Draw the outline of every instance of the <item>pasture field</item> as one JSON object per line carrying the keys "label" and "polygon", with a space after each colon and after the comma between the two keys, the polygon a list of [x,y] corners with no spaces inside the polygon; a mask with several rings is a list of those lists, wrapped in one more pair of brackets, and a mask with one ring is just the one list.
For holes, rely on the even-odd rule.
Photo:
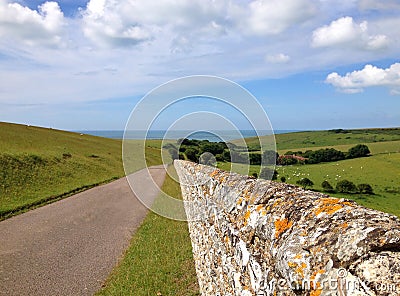
{"label": "pasture field", "polygon": [[[295,132],[275,135],[276,142],[278,150],[289,150],[306,148],[308,149],[315,150],[320,147],[343,145],[348,145],[366,143],[371,143],[391,141],[396,141],[400,140],[400,128],[384,128],[378,129],[365,129],[343,130],[342,132],[328,131],[315,131]],[[259,145],[259,140],[253,137],[245,139],[249,147],[251,147]],[[264,136],[259,138],[263,142],[268,142],[271,136]],[[233,143],[240,143],[237,141],[233,141]]]}
{"label": "pasture field", "polygon": [[[371,152],[372,155],[387,153],[400,153],[400,140],[398,141],[389,141],[379,142],[365,143],[369,148]],[[278,150],[279,154],[284,154],[289,151],[300,151],[304,152],[308,150],[315,150],[329,148],[333,148],[340,151],[345,152],[349,150],[350,148],[355,146],[355,144],[344,144],[340,145],[323,146],[315,147],[309,147],[290,149],[284,149]]]}
{"label": "pasture field", "polygon": [[[339,180],[346,179],[356,184],[367,183],[373,187],[375,195],[355,194],[330,193],[330,195],[342,198],[353,199],[361,205],[400,216],[400,141],[384,141],[368,143],[367,144],[371,151],[372,155],[368,157],[344,160],[336,162],[303,165],[281,166],[276,167],[278,174],[278,182],[281,177],[285,177],[287,183],[295,184],[300,179],[306,177],[310,179],[314,182],[313,190],[322,191],[321,183],[326,179],[334,188]],[[295,144],[295,148],[289,148],[287,142],[282,145],[278,142],[278,147],[285,147],[287,148],[277,151],[282,154],[289,150],[296,151],[316,150],[322,148],[332,147],[338,150],[346,151],[356,143],[348,144],[333,145],[327,141],[324,142],[330,146],[304,147],[298,147],[299,140],[294,139],[295,135],[303,136],[303,133],[293,133],[286,136],[287,139],[291,139]],[[247,174],[247,166],[239,164],[234,164],[232,170],[238,173]],[[248,174],[251,175],[255,173],[259,174],[261,166],[251,165]],[[226,163],[220,162],[217,167],[226,170],[231,170],[231,163]],[[320,136],[320,132],[315,132],[316,137]],[[277,141],[279,140],[281,135],[277,135]],[[385,133],[382,137],[386,137]]]}
{"label": "pasture field", "polygon": [[[0,220],[46,203],[54,201],[95,186],[124,176],[121,155],[121,141],[117,140],[97,137],[58,130],[0,122]],[[160,148],[146,147],[146,158],[148,165],[161,164]],[[139,149],[133,149],[132,158],[140,158],[142,153]],[[133,169],[138,170],[146,165],[144,164]],[[132,145],[136,145],[133,140]]]}
{"label": "pasture field", "polygon": [[282,175],[286,177],[286,182],[295,184],[297,180],[306,177],[312,180],[314,183],[313,189],[322,191],[321,183],[326,179],[334,188],[339,180],[346,179],[356,184],[367,183],[373,187],[375,195],[345,194],[336,193],[331,195],[351,199],[353,199],[360,204],[371,208],[394,214],[400,217],[400,153],[392,153],[390,154],[380,154],[368,157],[346,160],[337,162],[308,165],[282,166],[276,168],[279,174],[278,181]]}

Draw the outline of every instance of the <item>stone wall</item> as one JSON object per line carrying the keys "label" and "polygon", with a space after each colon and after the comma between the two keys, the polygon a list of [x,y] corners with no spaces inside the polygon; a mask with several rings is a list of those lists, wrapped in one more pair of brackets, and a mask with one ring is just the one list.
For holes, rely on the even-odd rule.
{"label": "stone wall", "polygon": [[175,161],[175,166],[179,176],[187,214],[197,274],[202,295],[345,295],[400,295],[400,222],[397,217],[360,206],[352,201],[334,198],[286,184],[256,179],[185,161]]}

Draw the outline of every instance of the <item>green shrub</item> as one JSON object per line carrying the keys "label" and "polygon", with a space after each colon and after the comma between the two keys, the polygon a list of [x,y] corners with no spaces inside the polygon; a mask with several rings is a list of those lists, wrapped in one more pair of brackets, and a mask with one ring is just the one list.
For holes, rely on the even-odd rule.
{"label": "green shrub", "polygon": [[371,185],[367,184],[360,184],[357,186],[358,188],[359,193],[366,194],[374,194],[373,190]]}
{"label": "green shrub", "polygon": [[357,189],[356,185],[352,182],[348,180],[344,179],[344,180],[339,181],[336,186],[336,190],[341,193],[357,193]]}
{"label": "green shrub", "polygon": [[308,187],[312,187],[314,185],[313,181],[312,181],[308,178],[303,178],[299,180],[295,183],[301,186],[305,189]]}
{"label": "green shrub", "polygon": [[261,165],[261,162],[262,158],[261,154],[255,153],[249,153],[249,160],[251,165]]}
{"label": "green shrub", "polygon": [[186,149],[185,154],[188,160],[195,162],[198,162],[198,151],[199,153],[198,149],[195,149],[195,147],[191,147]]}
{"label": "green shrub", "polygon": [[323,181],[321,185],[324,191],[327,192],[334,192],[334,189],[330,183],[326,180],[324,181]]}
{"label": "green shrub", "polygon": [[367,146],[363,144],[359,144],[349,149],[347,153],[347,158],[351,159],[352,158],[364,157],[369,155],[371,153],[368,147],[369,146]]}

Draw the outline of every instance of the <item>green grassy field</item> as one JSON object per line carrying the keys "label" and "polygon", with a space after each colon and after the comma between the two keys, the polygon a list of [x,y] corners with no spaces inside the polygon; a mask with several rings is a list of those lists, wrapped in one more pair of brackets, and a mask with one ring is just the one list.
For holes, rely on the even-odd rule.
{"label": "green grassy field", "polygon": [[[345,179],[352,181],[356,184],[367,183],[373,187],[375,195],[345,194],[334,193],[329,195],[357,200],[359,204],[375,209],[394,214],[400,217],[400,140],[394,141],[400,132],[400,130],[389,130],[381,135],[374,134],[370,131],[380,132],[379,128],[365,132],[360,131],[350,134],[338,134],[330,132],[305,132],[276,135],[277,147],[281,148],[278,152],[282,154],[289,150],[296,151],[316,150],[322,148],[332,147],[338,150],[346,151],[360,140],[367,144],[371,151],[372,155],[368,157],[344,160],[336,162],[307,165],[277,166],[278,180],[284,175],[287,183],[295,184],[300,179],[306,177],[314,181],[313,189],[322,191],[321,183],[326,179],[334,188],[338,181]],[[247,173],[246,165],[235,164],[233,171],[243,174]],[[249,171],[249,175],[255,173],[259,174],[260,166],[252,165]],[[231,170],[231,163],[218,163],[219,167],[225,170]],[[364,142],[376,139],[383,140],[380,142]],[[310,146],[310,141],[316,143]],[[352,142],[346,145],[346,141]],[[349,135],[351,139],[346,139]]]}
{"label": "green grassy field", "polygon": [[[188,227],[186,222],[173,221],[150,212],[145,219],[133,238],[129,248],[126,252],[124,258],[114,270],[105,284],[104,289],[98,292],[97,295],[126,295],[145,296],[149,295],[176,296],[189,296],[200,295],[193,260],[191,244],[188,231]],[[167,175],[167,177],[163,185],[162,190],[171,196],[182,199],[179,184]],[[174,170],[171,165],[168,170]]]}
{"label": "green grassy field", "polygon": [[[369,148],[372,154],[376,155],[377,154],[400,152],[400,141],[382,141],[384,142],[379,142],[365,143]],[[288,151],[300,151],[304,152],[308,150],[315,150],[327,148],[332,148],[345,152],[349,150],[350,148],[355,146],[355,144],[343,144],[339,145],[322,146],[314,147],[308,147],[289,149],[282,149],[278,150],[279,154],[283,154],[287,152]]]}
{"label": "green grassy field", "polygon": [[[313,131],[297,132],[275,135],[277,147],[278,150],[289,150],[305,148],[315,150],[320,147],[343,145],[349,145],[363,143],[372,143],[390,141],[396,141],[400,140],[400,128],[393,128],[391,129],[369,129],[349,130],[345,133],[336,133],[332,131]],[[252,137],[254,138],[247,138],[246,142],[250,147],[259,145],[259,139]],[[266,142],[270,141],[270,136],[259,137],[261,142]],[[231,141],[234,143],[239,143],[239,141]]]}
{"label": "green grassy field", "polygon": [[[70,195],[108,181],[124,176],[121,155],[121,141],[79,134],[63,131],[30,126],[4,123],[0,122],[0,220],[20,212]],[[146,154],[148,165],[161,164],[160,149],[147,147]],[[131,157],[141,157],[141,151],[133,149],[135,154]],[[135,171],[143,167],[135,167]]]}
{"label": "green grassy field", "polygon": [[314,189],[322,191],[321,183],[326,179],[334,188],[338,181],[345,179],[352,181],[356,184],[367,183],[373,187],[375,195],[366,195],[354,194],[350,195],[337,193],[332,195],[339,197],[343,197],[353,199],[362,205],[379,210],[394,214],[400,217],[400,185],[398,181],[400,180],[400,153],[393,153],[391,154],[384,154],[376,155],[364,158],[353,159],[330,163],[325,163],[312,165],[284,166],[276,168],[279,174],[278,181],[281,176],[285,176],[288,183],[293,183],[302,178],[306,177],[310,179],[314,182]]}

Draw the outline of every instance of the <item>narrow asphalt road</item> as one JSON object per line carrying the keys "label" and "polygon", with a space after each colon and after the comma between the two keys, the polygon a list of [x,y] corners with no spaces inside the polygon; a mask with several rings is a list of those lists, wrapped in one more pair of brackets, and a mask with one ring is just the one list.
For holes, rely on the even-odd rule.
{"label": "narrow asphalt road", "polygon": [[[91,295],[99,289],[128,246],[132,235],[148,212],[132,192],[125,177],[114,182],[91,189],[55,203],[36,209],[4,221],[0,222],[0,295]],[[159,186],[164,182],[166,172],[163,166],[159,166],[150,168],[151,179],[146,168],[131,175],[145,190],[139,190],[146,193],[145,199],[154,199],[158,194],[159,190],[152,180]]]}

